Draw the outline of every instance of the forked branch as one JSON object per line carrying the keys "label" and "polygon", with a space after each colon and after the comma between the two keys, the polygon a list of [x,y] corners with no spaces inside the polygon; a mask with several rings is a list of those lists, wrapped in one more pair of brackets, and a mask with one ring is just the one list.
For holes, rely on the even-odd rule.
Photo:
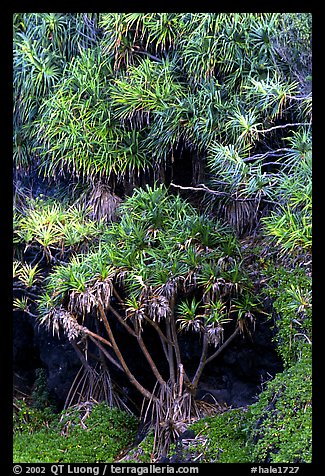
{"label": "forked branch", "polygon": [[115,353],[121,365],[131,384],[135,386],[146,399],[151,399],[155,400],[157,398],[153,394],[144,387],[139,382],[132,373],[127,365],[117,344],[114,337],[106,316],[102,305],[98,302],[98,308],[102,319],[105,324],[106,330],[108,334],[110,340]]}

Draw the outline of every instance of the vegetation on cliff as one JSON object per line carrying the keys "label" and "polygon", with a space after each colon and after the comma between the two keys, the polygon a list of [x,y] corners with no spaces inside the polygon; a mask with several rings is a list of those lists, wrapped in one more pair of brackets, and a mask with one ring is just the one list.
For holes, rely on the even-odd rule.
{"label": "vegetation on cliff", "polygon": [[[312,234],[311,163],[312,157],[311,14],[300,13],[16,13],[13,20],[14,34],[14,308],[27,314],[58,335],[65,335],[79,356],[83,370],[74,383],[67,405],[83,404],[84,400],[99,400],[125,411],[127,406],[110,374],[119,371],[145,400],[142,419],[154,431],[152,458],[166,457],[189,424],[196,420],[193,431],[206,434],[202,461],[311,462],[311,242]],[[254,326],[262,314],[272,321],[275,343],[285,371],[264,385],[258,401],[247,408],[220,412],[220,406],[199,402],[195,394],[206,365],[226,350],[237,337],[254,338]],[[190,336],[200,345],[200,358],[189,363],[183,356],[181,341]],[[122,342],[140,358],[144,376],[136,373]],[[99,405],[100,420],[109,433],[109,414],[121,418],[114,408],[106,414]],[[24,433],[16,437],[17,460],[31,458],[21,451]],[[36,442],[48,437],[47,429],[40,429]],[[79,428],[72,438],[86,438]],[[78,454],[68,452],[66,458],[79,458]],[[203,418],[209,412],[220,414]]]}

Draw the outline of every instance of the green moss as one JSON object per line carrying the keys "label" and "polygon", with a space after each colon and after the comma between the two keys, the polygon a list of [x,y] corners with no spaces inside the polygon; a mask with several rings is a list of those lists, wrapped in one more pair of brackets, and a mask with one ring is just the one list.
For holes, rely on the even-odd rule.
{"label": "green moss", "polygon": [[311,384],[312,380],[311,363],[311,354],[307,345],[302,359],[285,371],[277,375],[260,395],[257,403],[249,406],[245,409],[233,409],[219,415],[202,419],[190,426],[195,432],[196,436],[205,436],[206,440],[201,447],[195,446],[195,453],[203,452],[203,459],[199,462],[238,463],[251,462],[274,463],[310,463],[312,458],[312,408],[311,401],[312,397]]}
{"label": "green moss", "polygon": [[97,404],[86,421],[86,429],[76,424],[66,437],[61,432],[64,423],[59,423],[59,415],[49,426],[38,429],[32,433],[23,430],[15,433],[13,444],[13,462],[38,463],[43,462],[82,463],[105,462],[113,462],[121,451],[133,441],[137,428],[137,421],[135,417],[115,408],[111,409],[105,404]]}
{"label": "green moss", "polygon": [[31,434],[35,432],[49,427],[53,422],[57,421],[58,417],[53,411],[52,407],[40,408],[34,405],[33,401],[31,406],[27,404],[25,400],[16,400],[15,403],[17,410],[13,415],[13,425],[14,433],[18,433]]}
{"label": "green moss", "polygon": [[259,462],[286,463],[306,463],[311,462],[312,438],[312,377],[311,352],[306,351],[305,357],[284,372],[276,376],[274,380],[270,382],[266,389],[260,396],[259,402],[251,406],[251,418],[249,428],[249,440],[251,444],[253,461]]}
{"label": "green moss", "polygon": [[136,463],[151,463],[153,458],[154,452],[154,433],[152,429],[139,444],[130,450],[125,458],[120,462],[123,463],[129,464]]}
{"label": "green moss", "polygon": [[[190,428],[195,431],[195,435],[203,435],[207,437],[207,441],[202,448],[204,455],[202,462],[235,463],[243,463],[251,461],[251,447],[247,442],[246,425],[248,414],[246,410],[242,409],[234,409],[213,417],[204,418],[193,424]],[[199,447],[196,447],[196,453]]]}

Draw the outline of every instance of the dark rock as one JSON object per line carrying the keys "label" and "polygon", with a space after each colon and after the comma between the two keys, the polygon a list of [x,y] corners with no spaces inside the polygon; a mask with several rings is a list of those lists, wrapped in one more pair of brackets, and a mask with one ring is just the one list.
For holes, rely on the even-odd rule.
{"label": "dark rock", "polygon": [[18,311],[13,313],[13,350],[12,354],[13,370],[13,381],[14,389],[25,394],[30,394],[35,377],[35,369],[42,367],[42,363],[39,357],[38,347],[34,345],[33,339],[34,333],[34,329],[29,317]]}
{"label": "dark rock", "polygon": [[64,404],[71,386],[75,377],[81,366],[80,360],[66,337],[62,336],[59,338],[41,327],[36,327],[34,334],[34,341],[38,346],[39,354],[43,367],[47,369],[48,375],[47,383],[49,392],[55,397],[58,406],[62,407]]}
{"label": "dark rock", "polygon": [[[197,398],[212,403],[225,403],[229,406],[236,407],[254,403],[257,395],[261,392],[264,382],[283,370],[272,340],[272,333],[269,322],[264,319],[256,322],[256,331],[250,336],[237,336],[219,357],[208,364],[205,368],[198,387]],[[58,337],[54,336],[43,327],[39,326],[36,320],[17,312],[14,317],[14,345],[13,358],[15,377],[14,383],[22,388],[31,388],[35,379],[35,369],[44,367],[47,371],[47,379],[48,389],[55,398],[59,407],[62,407],[81,364],[72,346],[64,336]],[[151,371],[145,371],[146,363],[138,349],[134,350],[132,338],[116,328],[114,331],[118,337],[122,352],[131,369],[147,387],[154,386]],[[201,345],[198,335],[181,335],[180,340],[181,352],[185,368],[190,376],[195,370],[200,357]],[[156,362],[165,362],[158,340],[146,331],[145,340]],[[130,398],[136,400],[139,396],[122,373],[112,368],[112,378],[122,387],[127,387],[130,392]],[[141,397],[139,403],[141,408]]]}
{"label": "dark rock", "polygon": [[28,317],[25,313],[15,312],[14,315],[13,338],[13,364],[14,376],[13,383],[15,388],[23,393],[30,394],[36,377],[36,369],[43,368],[47,370],[47,384],[49,393],[53,396],[59,409],[62,407],[67,396],[71,385],[79,369],[81,364],[76,354],[68,341],[64,337],[60,339],[54,336],[43,327],[35,319]]}
{"label": "dark rock", "polygon": [[195,432],[192,430],[186,430],[182,433],[181,433],[178,439],[178,440],[187,439],[191,439],[195,438]]}
{"label": "dark rock", "polygon": [[270,379],[283,369],[280,359],[276,351],[275,346],[272,340],[273,335],[270,326],[270,322],[263,319],[257,319],[255,332],[247,336],[238,335],[220,356],[207,365],[200,381],[197,395],[199,399],[203,399],[211,404],[215,398],[220,403],[225,403],[230,406],[237,407],[247,405],[255,402],[257,395],[261,392],[263,382]]}

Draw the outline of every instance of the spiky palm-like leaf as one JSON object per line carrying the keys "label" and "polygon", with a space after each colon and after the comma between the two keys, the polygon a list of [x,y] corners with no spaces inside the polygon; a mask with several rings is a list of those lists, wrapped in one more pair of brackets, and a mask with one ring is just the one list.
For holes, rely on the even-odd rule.
{"label": "spiky palm-like leaf", "polygon": [[175,105],[175,100],[183,95],[182,87],[178,80],[175,70],[175,65],[169,59],[165,59],[160,63],[155,62],[145,57],[137,66],[132,66],[128,69],[128,73],[125,77],[116,79],[111,87],[110,92],[113,107],[116,117],[123,119],[131,119],[136,114],[141,117],[143,123],[149,111],[154,111],[158,114],[162,111],[171,106]]}
{"label": "spiky palm-like leaf", "polygon": [[[111,112],[108,104],[109,98],[106,92],[106,79],[111,75],[109,62],[101,62],[97,52],[84,53],[71,66],[71,70],[66,71],[67,79],[57,89],[56,93],[42,105],[42,114],[39,124],[39,139],[42,144],[40,152],[43,161],[42,166],[47,174],[63,174],[65,170],[69,171],[78,176],[86,177],[109,176],[113,173],[118,176],[125,174],[127,170],[137,171],[146,167],[147,161],[139,142],[139,131],[124,131],[111,116]],[[90,79],[84,88],[85,75]]]}
{"label": "spiky palm-like leaf", "polygon": [[306,214],[298,211],[294,212],[288,207],[280,207],[279,211],[273,213],[269,216],[264,218],[263,221],[266,231],[272,237],[274,237],[276,244],[280,246],[281,252],[285,254],[294,252],[302,249],[310,251],[312,244],[312,218],[310,213]]}
{"label": "spiky palm-like leaf", "polygon": [[37,262],[35,266],[33,266],[28,263],[22,263],[16,260],[12,263],[14,263],[13,277],[16,277],[21,284],[27,288],[30,288],[41,281],[42,277],[42,271]]}
{"label": "spiky palm-like leaf", "polygon": [[217,142],[213,142],[209,148],[208,163],[211,171],[217,176],[215,180],[216,183],[220,182],[223,185],[228,185],[227,190],[240,192],[241,188],[245,183],[246,178],[249,172],[250,167],[243,159],[247,153],[245,148],[232,145],[233,144],[223,145]]}
{"label": "spiky palm-like leaf", "polygon": [[251,77],[251,86],[247,87],[250,92],[247,99],[254,102],[255,107],[267,114],[272,119],[281,118],[289,100],[288,96],[293,96],[297,91],[298,82],[287,80],[276,73],[272,76],[269,77],[265,80],[257,80]]}
{"label": "spiky palm-like leaf", "polygon": [[250,110],[246,113],[238,109],[231,112],[231,117],[228,121],[225,126],[226,131],[229,133],[229,138],[235,141],[239,144],[252,144],[256,142],[259,136],[258,131],[259,126],[261,126],[261,122],[258,122],[257,111]]}
{"label": "spiky palm-like leaf", "polygon": [[28,167],[32,158],[32,149],[35,142],[36,129],[33,122],[37,117],[42,99],[48,96],[61,78],[65,65],[74,55],[78,55],[81,47],[85,48],[96,45],[98,33],[94,25],[96,21],[96,14],[86,14],[34,13],[14,14],[13,26],[14,30],[14,52],[13,56],[14,74],[13,78],[14,92],[14,157],[17,169]]}
{"label": "spiky palm-like leaf", "polygon": [[250,40],[250,44],[253,44],[253,48],[257,54],[261,55],[270,56],[275,53],[276,49],[274,41],[274,37],[278,24],[280,20],[280,15],[272,13],[268,14],[267,13],[254,18],[252,24],[251,30],[249,34]]}
{"label": "spiky palm-like leaf", "polygon": [[63,257],[64,253],[69,253],[85,246],[93,240],[103,228],[103,222],[97,223],[86,217],[90,210],[84,210],[83,207],[75,206],[68,207],[67,205],[53,200],[36,199],[36,200],[31,199],[27,204],[17,218],[15,229],[16,242],[26,246],[25,251],[29,248],[44,251],[51,260],[51,253]]}
{"label": "spiky palm-like leaf", "polygon": [[177,321],[180,331],[192,331],[201,333],[203,329],[203,325],[202,318],[197,313],[200,303],[193,298],[191,302],[187,300],[180,303],[177,309],[179,316]]}
{"label": "spiky palm-like leaf", "polygon": [[259,301],[254,298],[250,293],[244,292],[237,298],[233,299],[232,304],[230,309],[230,313],[236,313],[237,317],[237,321],[241,332],[247,331],[250,332],[250,328],[255,326],[255,317],[256,313],[261,311],[260,307],[261,305]]}

